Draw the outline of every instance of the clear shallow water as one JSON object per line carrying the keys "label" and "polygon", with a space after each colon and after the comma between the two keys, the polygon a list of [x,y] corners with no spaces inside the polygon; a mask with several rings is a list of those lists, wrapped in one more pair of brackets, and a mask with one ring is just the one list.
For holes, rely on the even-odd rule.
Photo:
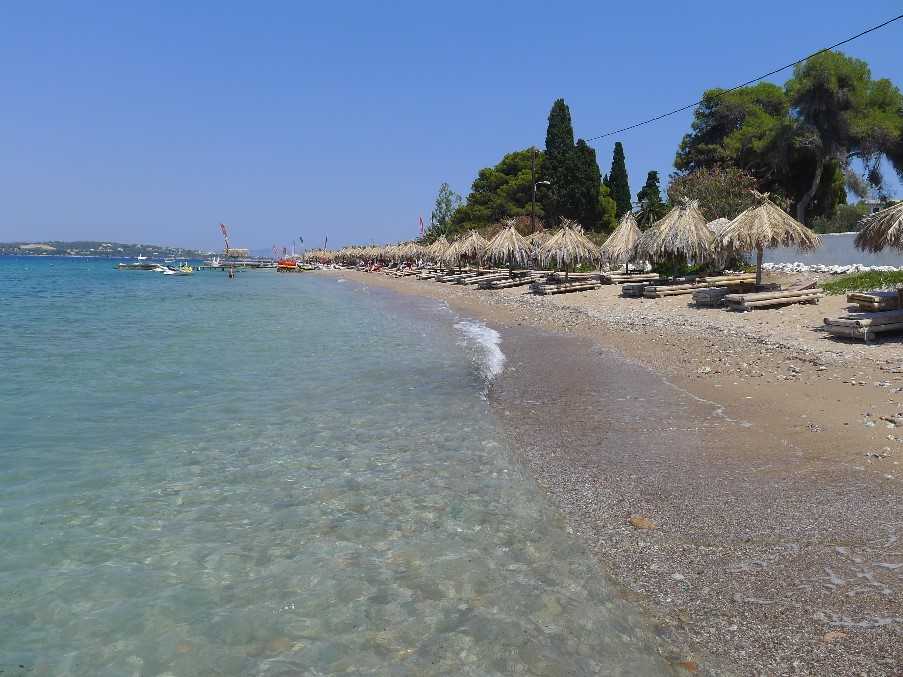
{"label": "clear shallow water", "polygon": [[324,276],[244,272],[231,282],[217,272],[172,279],[154,273],[114,271],[109,261],[0,259],[0,668],[4,675],[490,675],[661,674],[663,667],[635,620],[610,593],[598,569],[508,454],[483,397],[488,377],[504,367],[504,350],[491,330],[427,302],[400,298]]}

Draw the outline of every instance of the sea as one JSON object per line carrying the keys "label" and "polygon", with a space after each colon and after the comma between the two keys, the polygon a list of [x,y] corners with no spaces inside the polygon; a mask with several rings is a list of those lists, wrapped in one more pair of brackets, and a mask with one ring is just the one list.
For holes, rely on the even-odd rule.
{"label": "sea", "polygon": [[0,673],[3,677],[88,675],[106,677],[349,675],[670,675],[647,621],[622,598],[509,448],[489,400],[493,379],[506,368],[505,341],[496,331],[433,300],[404,296],[344,279],[340,273],[277,274],[273,271],[201,272],[183,277],[114,269],[115,260],[0,256]]}

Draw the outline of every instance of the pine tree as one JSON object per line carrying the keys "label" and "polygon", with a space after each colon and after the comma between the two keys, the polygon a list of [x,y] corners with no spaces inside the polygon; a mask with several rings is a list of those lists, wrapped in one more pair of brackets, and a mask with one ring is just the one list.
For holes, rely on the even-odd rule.
{"label": "pine tree", "polygon": [[576,144],[574,154],[574,167],[570,195],[568,196],[573,203],[573,217],[588,230],[600,230],[602,226],[601,187],[601,173],[597,162],[595,150],[586,143],[583,139],[579,139]]}
{"label": "pine tree", "polygon": [[639,211],[637,218],[641,228],[645,228],[662,218],[667,210],[662,200],[660,188],[660,179],[657,171],[653,170],[648,172],[646,182],[642,189],[638,192],[637,197],[639,205]]}
{"label": "pine tree", "polygon": [[560,216],[574,217],[568,208],[566,195],[570,190],[571,174],[574,168],[575,148],[573,130],[569,108],[561,98],[554,102],[549,114],[543,168],[543,179],[549,181],[550,185],[545,188],[542,202],[547,223],[556,225]]}
{"label": "pine tree", "polygon": [[609,186],[612,192],[612,196],[617,204],[617,218],[619,219],[625,213],[631,209],[631,194],[626,166],[624,151],[621,142],[616,142],[614,148],[612,164],[609,174]]}

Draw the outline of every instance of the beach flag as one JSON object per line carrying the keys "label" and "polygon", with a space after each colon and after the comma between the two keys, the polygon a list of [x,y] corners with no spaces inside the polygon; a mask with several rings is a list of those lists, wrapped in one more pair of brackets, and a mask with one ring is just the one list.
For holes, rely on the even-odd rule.
{"label": "beach flag", "polygon": [[421,216],[419,217],[420,235],[422,238],[424,234],[424,222],[421,214]]}
{"label": "beach flag", "polygon": [[299,235],[299,239],[298,237],[300,243],[303,244],[304,241],[302,236]]}

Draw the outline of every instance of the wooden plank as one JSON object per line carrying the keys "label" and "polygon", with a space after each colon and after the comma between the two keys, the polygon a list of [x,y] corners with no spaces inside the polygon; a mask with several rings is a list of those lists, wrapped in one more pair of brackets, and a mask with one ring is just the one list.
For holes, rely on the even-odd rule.
{"label": "wooden plank", "polygon": [[796,297],[807,296],[813,293],[821,293],[813,290],[792,291],[786,290],[771,292],[764,292],[731,294],[726,297],[727,302],[739,303],[768,300],[781,299],[790,299]]}
{"label": "wooden plank", "polygon": [[738,302],[730,300],[729,295],[725,300],[729,308],[737,310],[742,310],[771,307],[801,303],[817,303],[824,294],[817,293],[806,296],[798,296],[756,300]]}

